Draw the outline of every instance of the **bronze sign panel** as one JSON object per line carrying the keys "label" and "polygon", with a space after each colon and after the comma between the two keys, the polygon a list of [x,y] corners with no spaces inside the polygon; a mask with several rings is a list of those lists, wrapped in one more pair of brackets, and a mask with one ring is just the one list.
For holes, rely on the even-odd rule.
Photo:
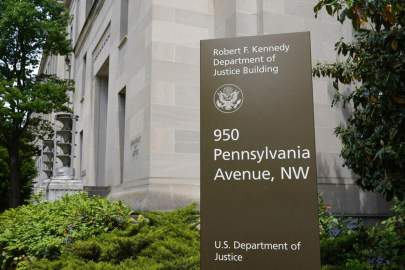
{"label": "bronze sign panel", "polygon": [[320,270],[319,233],[317,210],[316,163],[310,45],[310,33],[293,33],[273,35],[210,40],[201,41],[201,270],[208,270],[269,270]]}

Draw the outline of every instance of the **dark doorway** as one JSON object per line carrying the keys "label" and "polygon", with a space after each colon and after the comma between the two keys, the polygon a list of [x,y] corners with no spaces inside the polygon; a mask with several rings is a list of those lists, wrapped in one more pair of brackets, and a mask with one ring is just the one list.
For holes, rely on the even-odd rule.
{"label": "dark doorway", "polygon": [[105,180],[106,156],[106,145],[107,123],[108,101],[108,93],[109,71],[109,63],[108,58],[99,70],[96,75],[95,90],[95,128],[94,132],[95,138],[95,159],[96,181],[96,186],[105,186],[106,184]]}

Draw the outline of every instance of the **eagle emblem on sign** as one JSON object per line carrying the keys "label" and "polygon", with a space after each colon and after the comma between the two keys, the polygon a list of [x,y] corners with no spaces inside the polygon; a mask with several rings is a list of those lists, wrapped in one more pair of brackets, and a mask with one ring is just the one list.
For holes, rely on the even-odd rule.
{"label": "eagle emblem on sign", "polygon": [[214,103],[216,108],[220,111],[224,113],[231,113],[237,111],[241,106],[243,102],[243,95],[242,91],[238,86],[231,84],[224,84],[217,89],[214,94]]}

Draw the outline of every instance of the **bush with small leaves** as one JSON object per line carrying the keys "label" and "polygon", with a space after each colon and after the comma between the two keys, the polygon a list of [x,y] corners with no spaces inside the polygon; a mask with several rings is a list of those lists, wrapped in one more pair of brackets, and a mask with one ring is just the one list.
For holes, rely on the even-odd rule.
{"label": "bush with small leaves", "polygon": [[185,208],[170,212],[151,212],[139,213],[133,223],[125,228],[106,233],[67,245],[59,259],[26,260],[20,263],[18,269],[43,270],[64,270],[73,269],[90,270],[103,269],[119,270],[124,269],[147,270],[199,270],[199,215],[194,206],[190,206]]}
{"label": "bush with small leaves", "polygon": [[7,269],[13,267],[20,261],[28,257],[45,258],[54,259],[60,255],[62,247],[77,240],[86,239],[114,229],[127,227],[131,220],[131,210],[119,202],[111,202],[104,198],[90,197],[83,193],[64,197],[60,200],[53,202],[42,202],[8,210],[0,215],[0,269]]}

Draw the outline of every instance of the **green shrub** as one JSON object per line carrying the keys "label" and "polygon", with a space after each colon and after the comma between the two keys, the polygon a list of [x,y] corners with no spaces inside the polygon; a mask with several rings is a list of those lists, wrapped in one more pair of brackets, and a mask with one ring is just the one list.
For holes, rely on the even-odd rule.
{"label": "green shrub", "polygon": [[0,268],[5,269],[10,268],[21,260],[27,257],[46,258],[53,259],[59,257],[62,247],[77,240],[84,239],[110,231],[116,228],[124,228],[131,222],[130,209],[117,202],[111,202],[102,198],[89,198],[85,193],[70,196],[66,196],[60,200],[53,202],[41,202],[37,204],[28,205],[6,211],[0,215]]}
{"label": "green shrub", "polygon": [[123,269],[150,270],[199,270],[199,232],[197,228],[199,217],[194,205],[186,208],[170,212],[159,212],[139,213],[135,221],[124,230],[117,230],[84,240],[77,241],[66,246],[60,258],[56,260],[43,259],[21,262],[18,269],[58,270],[62,269],[66,270],[73,269],[89,270],[106,269],[116,270]]}
{"label": "green shrub", "polygon": [[318,197],[319,203],[318,202],[319,207],[318,212],[320,237],[321,239],[329,237],[331,231],[335,229],[336,228],[340,228],[341,230],[342,225],[341,220],[331,214],[328,210],[328,208],[324,202],[322,197]]}
{"label": "green shrub", "polygon": [[358,240],[360,238],[356,232],[352,234],[345,234],[339,237],[333,238],[322,239],[320,243],[321,251],[321,261],[326,264],[331,265],[339,265],[343,261],[347,260],[349,255],[354,253],[354,245]]}
{"label": "green shrub", "polygon": [[[393,208],[393,216],[385,220],[374,226],[366,227],[360,224],[353,225],[350,220],[338,219],[326,224],[332,224],[331,233],[321,235],[321,254],[322,264],[324,265],[323,270],[384,270],[403,270],[405,263],[405,203],[397,201]],[[328,225],[323,226],[328,228]]]}
{"label": "green shrub", "polygon": [[[0,269],[39,270],[120,270],[128,269],[141,270],[198,270],[200,257],[199,250],[199,212],[192,206],[170,212],[133,212],[119,203],[111,203],[104,199],[90,198],[83,194],[63,198],[61,201],[20,207],[0,215],[0,251],[2,263]],[[367,227],[352,219],[334,217],[321,202],[319,216],[320,221],[322,270],[402,270],[405,263],[405,202],[397,202],[394,207],[394,215],[374,226]]]}

